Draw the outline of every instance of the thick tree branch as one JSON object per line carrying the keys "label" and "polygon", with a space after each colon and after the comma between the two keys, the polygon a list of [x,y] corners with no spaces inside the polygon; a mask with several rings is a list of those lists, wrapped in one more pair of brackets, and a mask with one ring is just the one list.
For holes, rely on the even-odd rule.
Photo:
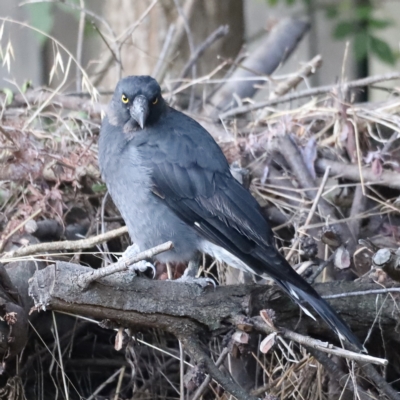
{"label": "thick tree branch", "polygon": [[[36,272],[30,282],[30,293],[37,307],[49,305],[52,309],[105,319],[121,320],[121,324],[160,328],[170,331],[169,324],[184,324],[187,318],[199,328],[211,331],[226,326],[227,321],[239,315],[259,315],[260,310],[273,309],[276,314],[276,325],[299,333],[335,341],[336,337],[326,325],[304,316],[299,324],[300,311],[298,307],[275,286],[259,285],[237,285],[202,288],[180,282],[152,280],[136,277],[132,280],[128,274],[112,275],[92,283],[87,290],[82,292],[76,284],[81,275],[91,271],[91,269],[74,264],[60,262]],[[337,298],[329,300],[332,305],[350,325],[355,332],[367,332],[375,320],[377,305],[381,300],[375,294],[366,294],[361,301],[355,302],[351,297]],[[381,289],[376,283],[349,282],[342,281],[314,285],[322,296],[343,293]],[[398,338],[393,329],[397,323],[397,300],[394,296],[392,301],[387,301],[380,315],[380,324],[388,338],[398,342]]]}

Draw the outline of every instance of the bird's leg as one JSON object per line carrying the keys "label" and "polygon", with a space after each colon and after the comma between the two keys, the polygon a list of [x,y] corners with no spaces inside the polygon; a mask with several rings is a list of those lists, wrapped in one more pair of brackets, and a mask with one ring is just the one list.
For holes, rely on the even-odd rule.
{"label": "bird's leg", "polygon": [[[143,260],[129,266],[129,270],[133,272],[139,271],[140,272],[144,272],[149,268],[151,268],[153,272],[153,278],[154,278],[156,274],[156,270],[154,265],[146,260]],[[123,259],[127,259],[132,257],[139,253],[140,251],[139,247],[135,243],[130,246],[128,246],[124,253],[122,255],[120,260]]]}
{"label": "bird's leg", "polygon": [[190,259],[188,266],[184,272],[184,274],[179,278],[175,281],[183,282],[194,283],[198,284],[203,287],[209,286],[208,284],[212,283],[214,287],[216,286],[215,281],[210,278],[204,278],[196,277],[200,265],[201,259],[201,253],[198,252],[191,261]]}

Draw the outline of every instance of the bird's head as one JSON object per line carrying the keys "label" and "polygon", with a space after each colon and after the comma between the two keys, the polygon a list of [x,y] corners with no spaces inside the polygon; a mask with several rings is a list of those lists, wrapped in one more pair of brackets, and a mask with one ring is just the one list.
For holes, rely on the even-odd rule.
{"label": "bird's head", "polygon": [[136,130],[140,128],[142,129],[151,124],[157,121],[166,108],[166,104],[161,94],[161,89],[156,80],[149,76],[128,76],[119,81],[107,111],[109,121],[112,125],[123,126],[125,133]]}

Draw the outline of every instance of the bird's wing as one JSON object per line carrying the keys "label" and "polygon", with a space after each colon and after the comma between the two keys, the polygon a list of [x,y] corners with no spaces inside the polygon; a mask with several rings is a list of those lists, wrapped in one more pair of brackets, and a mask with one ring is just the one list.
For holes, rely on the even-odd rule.
{"label": "bird's wing", "polygon": [[270,268],[266,268],[265,262],[260,263],[260,267],[253,270],[259,275],[267,273],[276,279],[287,279],[289,273],[297,282],[297,275],[287,263],[282,265],[280,253],[275,249],[273,234],[261,213],[258,204],[252,195],[231,175],[229,166],[220,148],[209,134],[194,121],[186,117],[173,127],[166,125],[161,132],[150,132],[141,147],[140,152],[150,170],[153,183],[153,193],[165,202],[172,211],[184,221],[198,231],[202,237],[226,249],[247,263],[247,257],[253,257],[257,251],[261,259],[268,259]]}

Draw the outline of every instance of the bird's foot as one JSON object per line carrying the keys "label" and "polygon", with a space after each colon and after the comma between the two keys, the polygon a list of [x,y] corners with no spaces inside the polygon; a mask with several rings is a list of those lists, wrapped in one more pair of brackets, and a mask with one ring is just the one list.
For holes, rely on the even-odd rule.
{"label": "bird's foot", "polygon": [[[129,264],[128,270],[132,273],[136,274],[136,272],[145,272],[149,269],[151,268],[153,273],[153,279],[156,275],[156,270],[155,266],[151,263],[145,260],[142,260],[138,262],[130,265]],[[119,261],[122,261],[127,260],[137,255],[140,251],[137,245],[136,244],[132,244],[132,245],[128,247],[122,255]]]}
{"label": "bird's foot", "polygon": [[186,275],[185,277],[185,274],[179,278],[173,281],[176,282],[180,282],[185,283],[196,284],[203,288],[207,287],[210,283],[214,286],[214,290],[216,288],[216,284],[214,280],[210,278],[197,277],[189,276],[191,275]]}

